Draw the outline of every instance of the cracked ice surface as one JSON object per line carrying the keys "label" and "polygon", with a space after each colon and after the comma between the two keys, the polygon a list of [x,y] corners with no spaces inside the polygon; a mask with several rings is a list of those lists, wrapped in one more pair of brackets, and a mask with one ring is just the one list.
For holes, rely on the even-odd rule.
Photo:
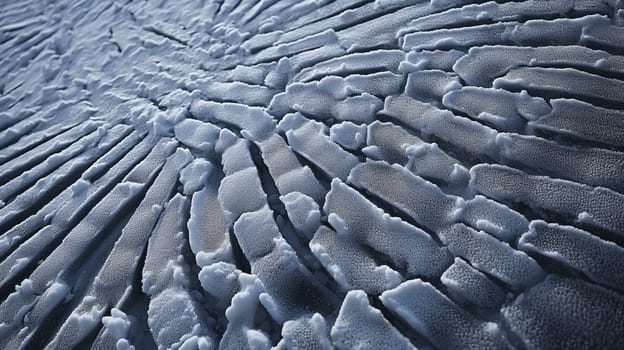
{"label": "cracked ice surface", "polygon": [[624,1],[618,0],[471,1],[467,0],[184,0],[178,1],[84,0],[30,1],[0,3],[0,349],[382,349],[438,348],[443,349],[624,349]]}

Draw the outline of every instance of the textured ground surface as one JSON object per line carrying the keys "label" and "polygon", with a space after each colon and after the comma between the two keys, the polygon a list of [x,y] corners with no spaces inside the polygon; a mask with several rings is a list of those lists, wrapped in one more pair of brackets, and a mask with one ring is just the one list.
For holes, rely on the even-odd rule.
{"label": "textured ground surface", "polygon": [[486,2],[462,0],[321,0],[66,1],[3,1],[0,10],[0,349],[248,348],[392,348],[486,349],[525,348],[624,349],[624,5],[621,0],[542,0]]}

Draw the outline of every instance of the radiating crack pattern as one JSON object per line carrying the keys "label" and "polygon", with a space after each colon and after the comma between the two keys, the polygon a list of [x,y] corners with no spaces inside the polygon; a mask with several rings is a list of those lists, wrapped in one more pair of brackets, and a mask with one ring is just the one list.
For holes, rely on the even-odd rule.
{"label": "radiating crack pattern", "polygon": [[620,0],[471,1],[467,0],[211,0],[153,1],[66,0],[60,1],[4,1],[0,12],[0,349],[353,349],[555,349],[624,349],[624,2]]}

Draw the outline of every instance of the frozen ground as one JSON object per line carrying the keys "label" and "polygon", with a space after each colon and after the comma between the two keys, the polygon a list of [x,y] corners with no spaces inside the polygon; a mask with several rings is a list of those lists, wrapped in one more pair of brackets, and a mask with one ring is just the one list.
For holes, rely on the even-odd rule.
{"label": "frozen ground", "polygon": [[0,10],[0,349],[212,349],[383,349],[437,348],[442,349],[624,349],[624,2],[620,0],[539,0],[490,2],[461,0],[214,0],[147,1],[63,0],[55,1],[1,1]]}

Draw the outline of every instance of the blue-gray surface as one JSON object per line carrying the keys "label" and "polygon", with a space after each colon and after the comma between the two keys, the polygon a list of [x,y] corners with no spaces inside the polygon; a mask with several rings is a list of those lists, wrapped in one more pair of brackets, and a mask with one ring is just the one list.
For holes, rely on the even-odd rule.
{"label": "blue-gray surface", "polygon": [[624,349],[624,0],[526,0],[489,2],[465,0],[105,0],[7,1],[0,3],[0,349],[414,349]]}

